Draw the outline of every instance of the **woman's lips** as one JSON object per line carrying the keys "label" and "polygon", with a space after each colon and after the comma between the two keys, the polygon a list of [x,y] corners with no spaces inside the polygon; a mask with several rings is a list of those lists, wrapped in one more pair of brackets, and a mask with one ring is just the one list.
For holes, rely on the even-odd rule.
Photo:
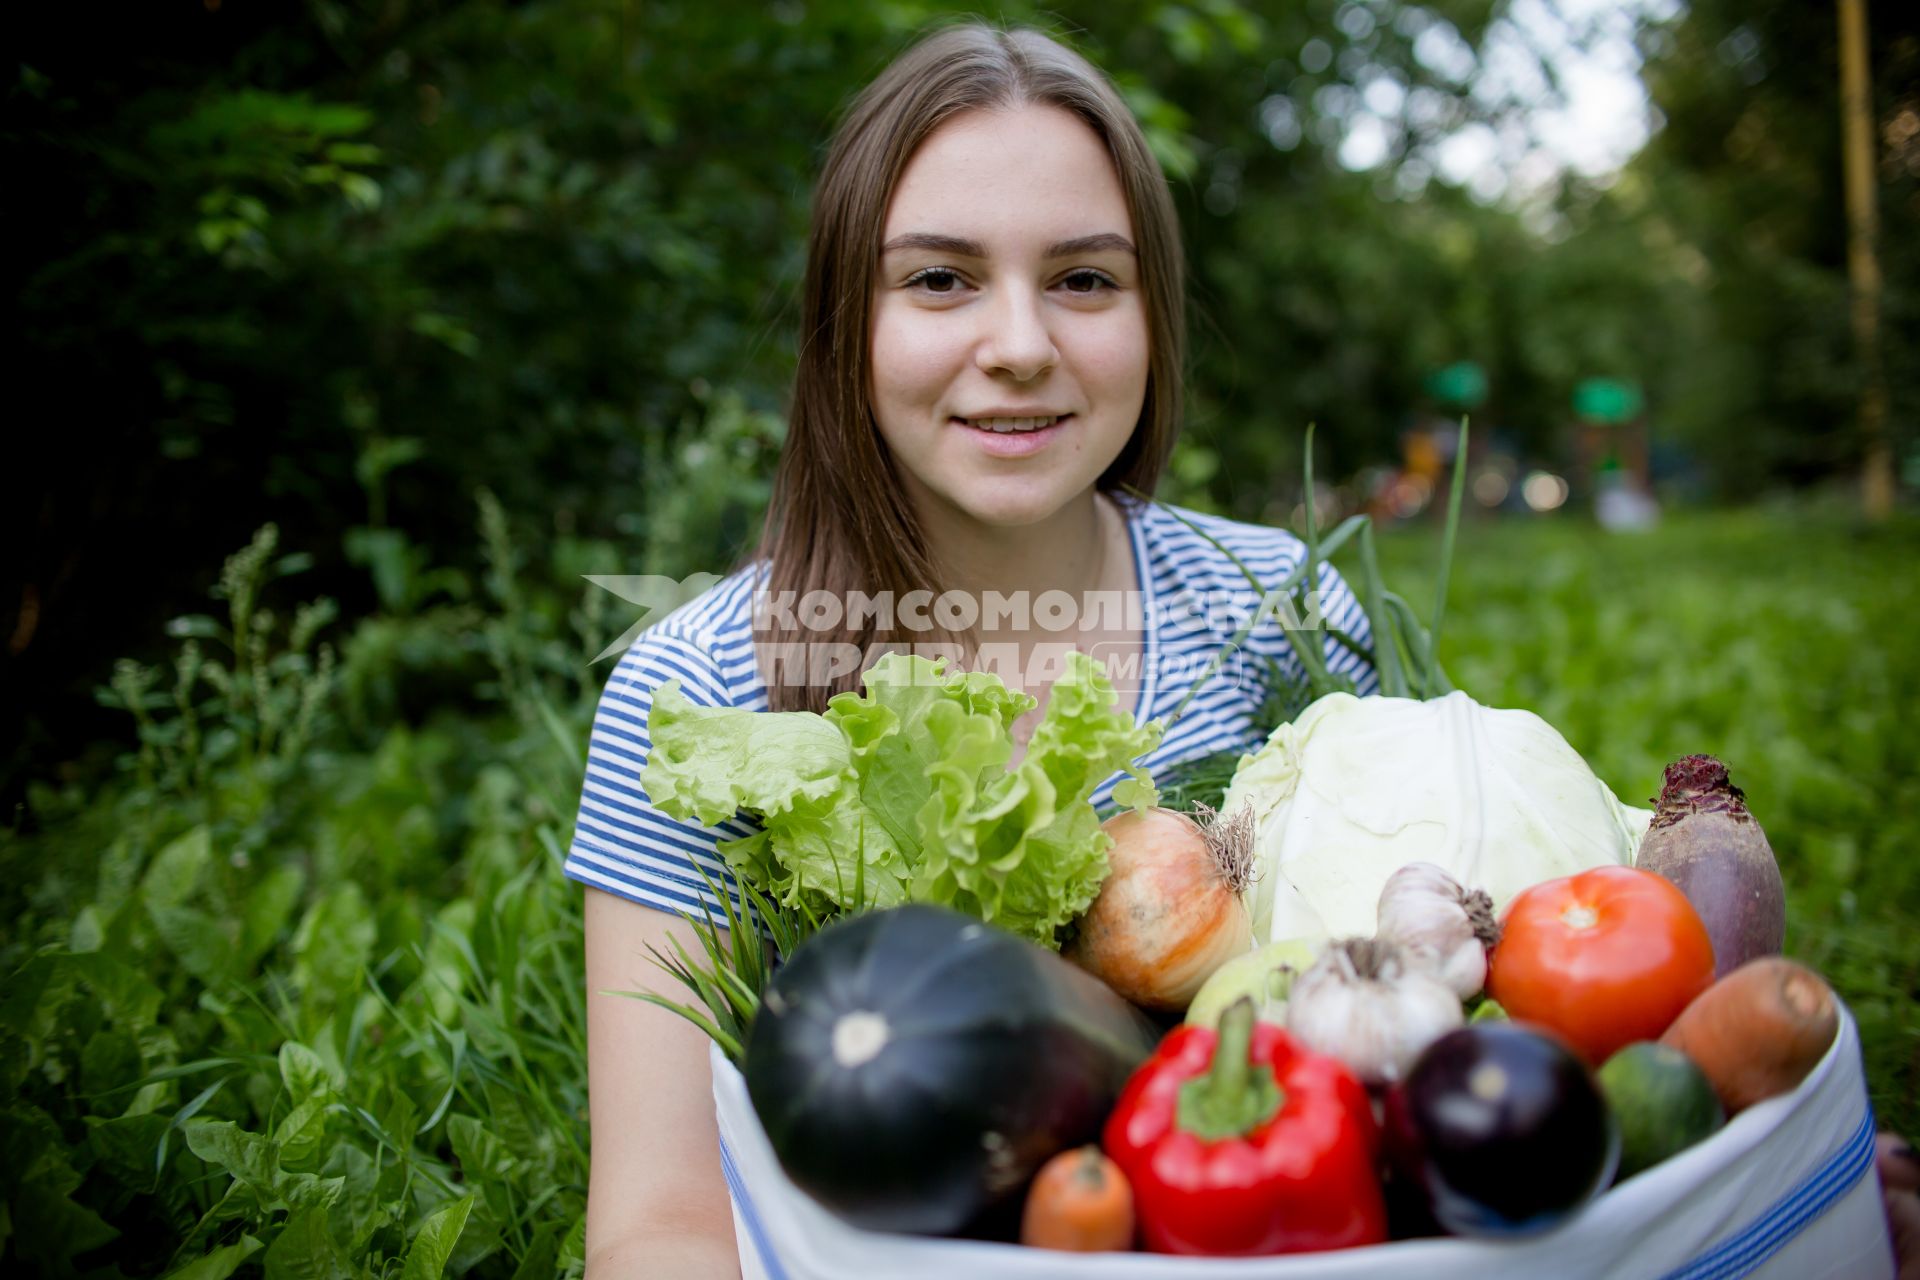
{"label": "woman's lips", "polygon": [[1001,433],[978,427],[960,418],[951,419],[951,423],[973,436],[982,451],[993,457],[1016,458],[1030,455],[1046,447],[1073,418],[1072,414],[1060,416],[1052,425],[1029,431]]}

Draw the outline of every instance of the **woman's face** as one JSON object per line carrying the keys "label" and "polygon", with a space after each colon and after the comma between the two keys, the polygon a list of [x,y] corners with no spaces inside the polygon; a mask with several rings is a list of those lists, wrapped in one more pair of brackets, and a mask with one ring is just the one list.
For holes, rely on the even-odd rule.
{"label": "woman's face", "polygon": [[[1149,338],[1133,229],[1117,174],[1098,136],[1074,115],[1050,105],[972,112],[953,118],[928,137],[909,162],[887,212],[871,327],[871,402],[879,428],[922,515],[1007,529],[1042,522],[1088,491],[1129,440],[1142,411],[1148,376]],[[1032,430],[1036,416],[1054,424]]]}

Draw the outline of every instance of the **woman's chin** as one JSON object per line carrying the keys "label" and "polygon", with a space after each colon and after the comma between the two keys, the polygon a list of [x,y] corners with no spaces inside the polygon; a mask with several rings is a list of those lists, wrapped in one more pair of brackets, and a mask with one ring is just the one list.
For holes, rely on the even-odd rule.
{"label": "woman's chin", "polygon": [[999,529],[1020,529],[1042,524],[1057,515],[1087,491],[1064,492],[1060,486],[1036,486],[1010,485],[1003,481],[991,486],[983,486],[980,491],[956,495],[956,506],[966,516],[984,526]]}

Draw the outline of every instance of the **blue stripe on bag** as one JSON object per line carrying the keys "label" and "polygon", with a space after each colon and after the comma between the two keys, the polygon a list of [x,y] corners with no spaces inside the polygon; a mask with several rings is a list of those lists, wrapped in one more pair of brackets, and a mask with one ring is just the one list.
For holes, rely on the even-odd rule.
{"label": "blue stripe on bag", "polygon": [[723,1174],[769,1280],[787,1280],[786,1274],[770,1245],[764,1228],[752,1203],[727,1142],[722,1138],[719,1143]]}
{"label": "blue stripe on bag", "polygon": [[1751,1273],[1848,1192],[1873,1165],[1875,1118],[1870,1105],[1853,1137],[1810,1178],[1743,1229],[1679,1269],[1668,1274],[1663,1280],[1728,1280]]}

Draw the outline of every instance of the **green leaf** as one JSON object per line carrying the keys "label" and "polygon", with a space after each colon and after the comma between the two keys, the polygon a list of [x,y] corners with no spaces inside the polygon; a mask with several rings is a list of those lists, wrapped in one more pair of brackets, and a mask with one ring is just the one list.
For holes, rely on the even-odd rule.
{"label": "green leaf", "polygon": [[310,1173],[282,1173],[278,1183],[282,1196],[291,1209],[298,1210],[309,1208],[329,1208],[340,1201],[345,1191],[344,1179],[338,1177],[322,1178]]}
{"label": "green leaf", "polygon": [[140,1077],[142,1064],[138,1045],[131,1034],[111,1028],[103,1028],[90,1036],[81,1054],[81,1088],[88,1093],[104,1093],[123,1082]]}
{"label": "green leaf", "polygon": [[325,1156],[328,1111],[330,1104],[325,1097],[315,1096],[300,1103],[276,1126],[273,1139],[282,1166],[291,1170],[311,1172]]}
{"label": "green leaf", "polygon": [[240,958],[238,953],[239,927],[237,920],[192,908],[160,905],[148,901],[148,916],[161,939],[190,974],[212,987],[238,973]]}
{"label": "green leaf", "polygon": [[410,600],[415,566],[415,555],[411,542],[401,530],[388,528],[357,527],[348,530],[343,539],[345,552],[350,562],[368,570],[372,574],[376,591],[382,605],[390,611],[404,611]]}
{"label": "green leaf", "polygon": [[69,1273],[68,1259],[99,1247],[118,1237],[121,1232],[92,1209],[74,1202],[67,1193],[47,1184],[31,1183],[21,1186],[10,1203],[11,1214],[18,1227],[10,1243],[10,1258],[28,1264],[26,1274]]}
{"label": "green leaf", "polygon": [[402,1272],[402,1280],[439,1280],[475,1204],[475,1196],[470,1194],[437,1210],[422,1223],[407,1251]]}
{"label": "green leaf", "polygon": [[1152,808],[1160,804],[1160,795],[1149,776],[1141,772],[1129,777],[1116,785],[1112,793],[1112,799],[1116,809],[1130,809],[1143,810]]}
{"label": "green leaf", "polygon": [[197,827],[169,843],[156,857],[142,880],[141,892],[149,908],[182,906],[197,897],[202,879],[212,862],[210,837],[207,827]]}
{"label": "green leaf", "polygon": [[558,1262],[561,1243],[567,1224],[549,1218],[540,1224],[519,1265],[509,1280],[547,1280],[559,1273]]}
{"label": "green leaf", "polygon": [[448,1082],[446,1091],[430,1116],[419,1125],[418,1133],[423,1134],[437,1126],[448,1110],[459,1088],[460,1078],[467,1051],[468,1037],[464,1031],[437,1027],[448,1044],[451,1055],[447,1070]]}
{"label": "green leaf", "polygon": [[169,1122],[167,1131],[162,1133],[154,1161],[154,1171],[157,1176],[165,1167],[168,1151],[168,1140],[174,1128],[184,1130],[185,1125],[220,1091],[231,1077],[224,1077],[206,1087],[176,1112]]}
{"label": "green leaf", "polygon": [[423,1132],[428,1126],[419,1125],[419,1110],[411,1097],[395,1085],[386,1110],[379,1118],[379,1123],[388,1141],[403,1147],[419,1132]]}
{"label": "green leaf", "polygon": [[131,1187],[144,1188],[152,1186],[156,1179],[155,1155],[170,1126],[168,1118],[158,1112],[120,1117],[86,1116],[89,1141],[96,1159],[119,1180]]}
{"label": "green leaf", "polygon": [[562,1242],[560,1253],[561,1274],[573,1275],[584,1269],[584,1245],[586,1225],[584,1210],[574,1220]]}
{"label": "green leaf", "polygon": [[28,1274],[65,1273],[69,1257],[106,1243],[120,1233],[91,1209],[69,1198],[81,1187],[82,1175],[74,1168],[60,1130],[51,1116],[34,1106],[16,1105],[0,1113],[0,1187],[5,1189],[0,1205],[8,1205],[16,1231],[8,1243],[8,1259],[31,1262]]}
{"label": "green leaf", "polygon": [[334,1092],[340,1085],[326,1064],[315,1051],[296,1041],[288,1040],[281,1045],[278,1055],[278,1062],[282,1082],[296,1104]]}
{"label": "green leaf", "polygon": [[[381,1169],[372,1155],[351,1141],[340,1141],[333,1144],[321,1173],[329,1180],[338,1179],[342,1187],[341,1197],[334,1207],[332,1222],[343,1222],[349,1256],[363,1256],[372,1235],[400,1217],[384,1202]],[[401,1172],[398,1166],[388,1166],[389,1174]]]}
{"label": "green leaf", "polygon": [[244,967],[249,969],[272,947],[288,924],[305,885],[305,875],[297,865],[284,864],[271,870],[248,890],[243,909],[241,943]]}
{"label": "green leaf", "polygon": [[171,842],[157,856],[141,882],[141,897],[156,932],[189,972],[210,985],[233,972],[236,962],[235,948],[239,937],[239,923],[227,916],[210,914],[199,905],[206,898],[203,889],[213,858],[209,831],[202,825]]}
{"label": "green leaf", "polygon": [[310,908],[297,930],[292,945],[296,959],[295,978],[306,998],[338,1001],[359,990],[378,935],[377,924],[361,888],[351,881],[331,890]]}
{"label": "green leaf", "polygon": [[328,1209],[316,1206],[296,1212],[267,1250],[264,1259],[266,1280],[355,1280],[355,1272],[330,1232]]}
{"label": "green leaf", "polygon": [[252,1235],[244,1235],[239,1242],[218,1248],[168,1274],[164,1280],[225,1280],[256,1252],[262,1248],[262,1243]]}
{"label": "green leaf", "polygon": [[[709,826],[733,817],[743,807],[775,813],[831,799],[842,792],[851,758],[847,737],[821,716],[806,712],[752,713],[735,708],[698,706],[686,698],[676,677],[656,690],[648,723],[653,744],[641,781],[655,805],[677,815],[694,817]],[[742,768],[751,759],[758,767]]]}
{"label": "green leaf", "polygon": [[[1107,837],[1088,798],[1103,780],[1154,748],[1162,730],[1157,722],[1136,726],[1095,660],[1076,650],[1068,655],[1066,670],[1052,685],[1046,712],[1017,768],[1005,770],[1005,749],[986,735],[979,717],[963,717],[954,703],[933,706],[920,727],[937,743],[928,776],[933,789],[917,816],[926,856],[918,870],[912,896],[916,900],[946,903],[1049,947],[1058,927],[1087,909],[1107,873]],[[1145,784],[1145,775],[1133,771],[1135,785]]]}
{"label": "green leaf", "polygon": [[460,1162],[464,1179],[470,1182],[505,1180],[519,1162],[502,1142],[486,1129],[481,1121],[469,1115],[453,1115],[447,1123],[449,1137],[455,1156]]}
{"label": "green leaf", "polygon": [[33,1181],[54,1181],[65,1191],[78,1186],[78,1177],[73,1172],[62,1147],[62,1135],[58,1124],[41,1108],[25,1103],[17,1103],[0,1114],[0,1194],[0,1201],[10,1197],[18,1187]]}
{"label": "green leaf", "polygon": [[265,1136],[245,1130],[230,1120],[192,1120],[184,1126],[185,1139],[190,1150],[201,1159],[230,1174],[268,1204],[278,1201],[280,1173],[272,1144]]}

